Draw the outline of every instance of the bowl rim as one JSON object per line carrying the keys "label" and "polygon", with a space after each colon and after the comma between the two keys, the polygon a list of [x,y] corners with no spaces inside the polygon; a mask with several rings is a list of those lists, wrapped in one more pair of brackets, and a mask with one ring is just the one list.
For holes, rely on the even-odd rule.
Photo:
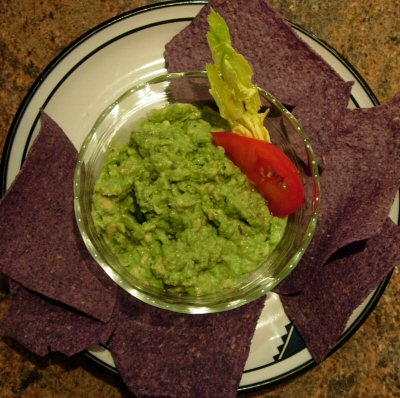
{"label": "bowl rim", "polygon": [[183,302],[174,302],[170,300],[163,300],[132,286],[100,256],[87,233],[84,218],[80,203],[81,193],[80,181],[82,176],[81,172],[85,164],[84,159],[88,146],[100,125],[114,107],[135,92],[144,88],[149,85],[177,79],[184,77],[195,78],[207,78],[207,71],[188,71],[186,72],[169,72],[159,74],[145,81],[137,82],[125,91],[101,112],[83,142],[80,148],[74,174],[73,186],[75,219],[82,238],[90,254],[98,264],[114,282],[127,292],[145,303],[164,309],[181,313],[198,314],[220,312],[236,308],[253,301],[270,292],[290,274],[298,264],[311,241],[317,226],[321,200],[321,192],[319,172],[317,158],[308,137],[298,121],[278,99],[265,89],[258,87],[260,94],[277,107],[292,125],[302,140],[310,162],[313,184],[312,212],[300,246],[287,262],[278,275],[271,279],[268,283],[259,286],[248,293],[228,302],[225,301],[198,305],[193,303]]}

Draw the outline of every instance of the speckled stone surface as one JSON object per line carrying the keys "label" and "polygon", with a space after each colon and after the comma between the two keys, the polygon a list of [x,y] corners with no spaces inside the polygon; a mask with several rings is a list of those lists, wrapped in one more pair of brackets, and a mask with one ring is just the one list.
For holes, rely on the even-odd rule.
{"label": "speckled stone surface", "polygon": [[[4,145],[8,130],[20,104],[29,88],[41,72],[54,57],[74,40],[94,26],[119,14],[156,1],[115,0],[111,1],[97,0],[86,1],[78,0],[41,1],[21,0],[2,0],[0,7],[0,152]],[[378,305],[363,325],[348,342],[320,365],[288,382],[241,395],[245,397],[293,398],[306,397],[400,397],[400,271],[396,269],[390,282]],[[396,0],[340,0],[334,1],[304,0],[270,0],[272,4],[288,19],[298,22],[327,42],[346,58],[362,75],[382,103],[389,101],[400,89],[400,3]],[[49,397],[126,398],[130,396],[118,378],[110,375],[82,356],[77,356],[69,359],[56,355],[43,359],[37,358],[6,337],[0,336],[0,396],[4,398],[45,398]],[[0,314],[8,307],[7,286],[4,280],[0,280]]]}

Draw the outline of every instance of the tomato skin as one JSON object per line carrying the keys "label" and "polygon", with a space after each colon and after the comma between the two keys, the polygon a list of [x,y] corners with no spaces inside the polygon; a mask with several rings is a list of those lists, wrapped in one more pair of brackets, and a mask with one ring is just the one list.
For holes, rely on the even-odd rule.
{"label": "tomato skin", "polygon": [[279,217],[284,217],[296,211],[302,204],[304,200],[304,190],[300,174],[296,167],[288,156],[278,147],[268,142],[253,138],[246,137],[230,132],[212,132],[214,141],[217,145],[223,147],[227,156],[236,164],[255,186],[268,202],[268,206],[272,214]]}

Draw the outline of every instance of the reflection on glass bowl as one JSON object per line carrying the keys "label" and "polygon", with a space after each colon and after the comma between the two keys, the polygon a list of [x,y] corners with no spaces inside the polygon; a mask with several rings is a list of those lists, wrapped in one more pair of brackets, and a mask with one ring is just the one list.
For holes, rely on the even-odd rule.
{"label": "reflection on glass bowl", "polygon": [[318,169],[316,158],[306,135],[294,117],[277,99],[264,90],[259,89],[263,105],[270,109],[265,122],[273,143],[280,147],[293,161],[300,172],[304,186],[305,198],[303,205],[294,213],[289,216],[284,235],[277,247],[253,272],[243,275],[240,281],[231,288],[222,289],[216,293],[200,295],[183,294],[160,288],[150,287],[142,281],[134,277],[119,261],[102,236],[97,233],[92,217],[92,199],[95,182],[99,176],[105,155],[110,145],[121,145],[127,142],[138,121],[144,118],[150,110],[178,102],[197,104],[212,104],[212,99],[210,95],[206,72],[187,72],[160,75],[144,83],[140,83],[127,91],[101,113],[81,147],[74,180],[74,197],[76,220],[83,239],[89,251],[97,262],[116,283],[132,295],[151,305],[174,311],[188,313],[208,313],[229,310],[255,300],[270,291],[292,272],[302,257],[313,236],[317,221],[320,198],[320,191]]}

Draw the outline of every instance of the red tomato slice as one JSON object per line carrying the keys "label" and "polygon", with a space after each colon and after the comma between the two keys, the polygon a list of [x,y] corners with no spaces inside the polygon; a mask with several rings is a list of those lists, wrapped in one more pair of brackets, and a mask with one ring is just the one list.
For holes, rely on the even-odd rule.
{"label": "red tomato slice", "polygon": [[227,155],[243,172],[253,183],[258,191],[262,194],[267,201],[271,213],[279,217],[284,217],[294,212],[302,205],[304,198],[304,190],[299,171],[288,156],[278,147],[268,142],[253,138],[246,137],[230,132],[214,132],[213,135],[214,140],[217,145],[223,147]]}

